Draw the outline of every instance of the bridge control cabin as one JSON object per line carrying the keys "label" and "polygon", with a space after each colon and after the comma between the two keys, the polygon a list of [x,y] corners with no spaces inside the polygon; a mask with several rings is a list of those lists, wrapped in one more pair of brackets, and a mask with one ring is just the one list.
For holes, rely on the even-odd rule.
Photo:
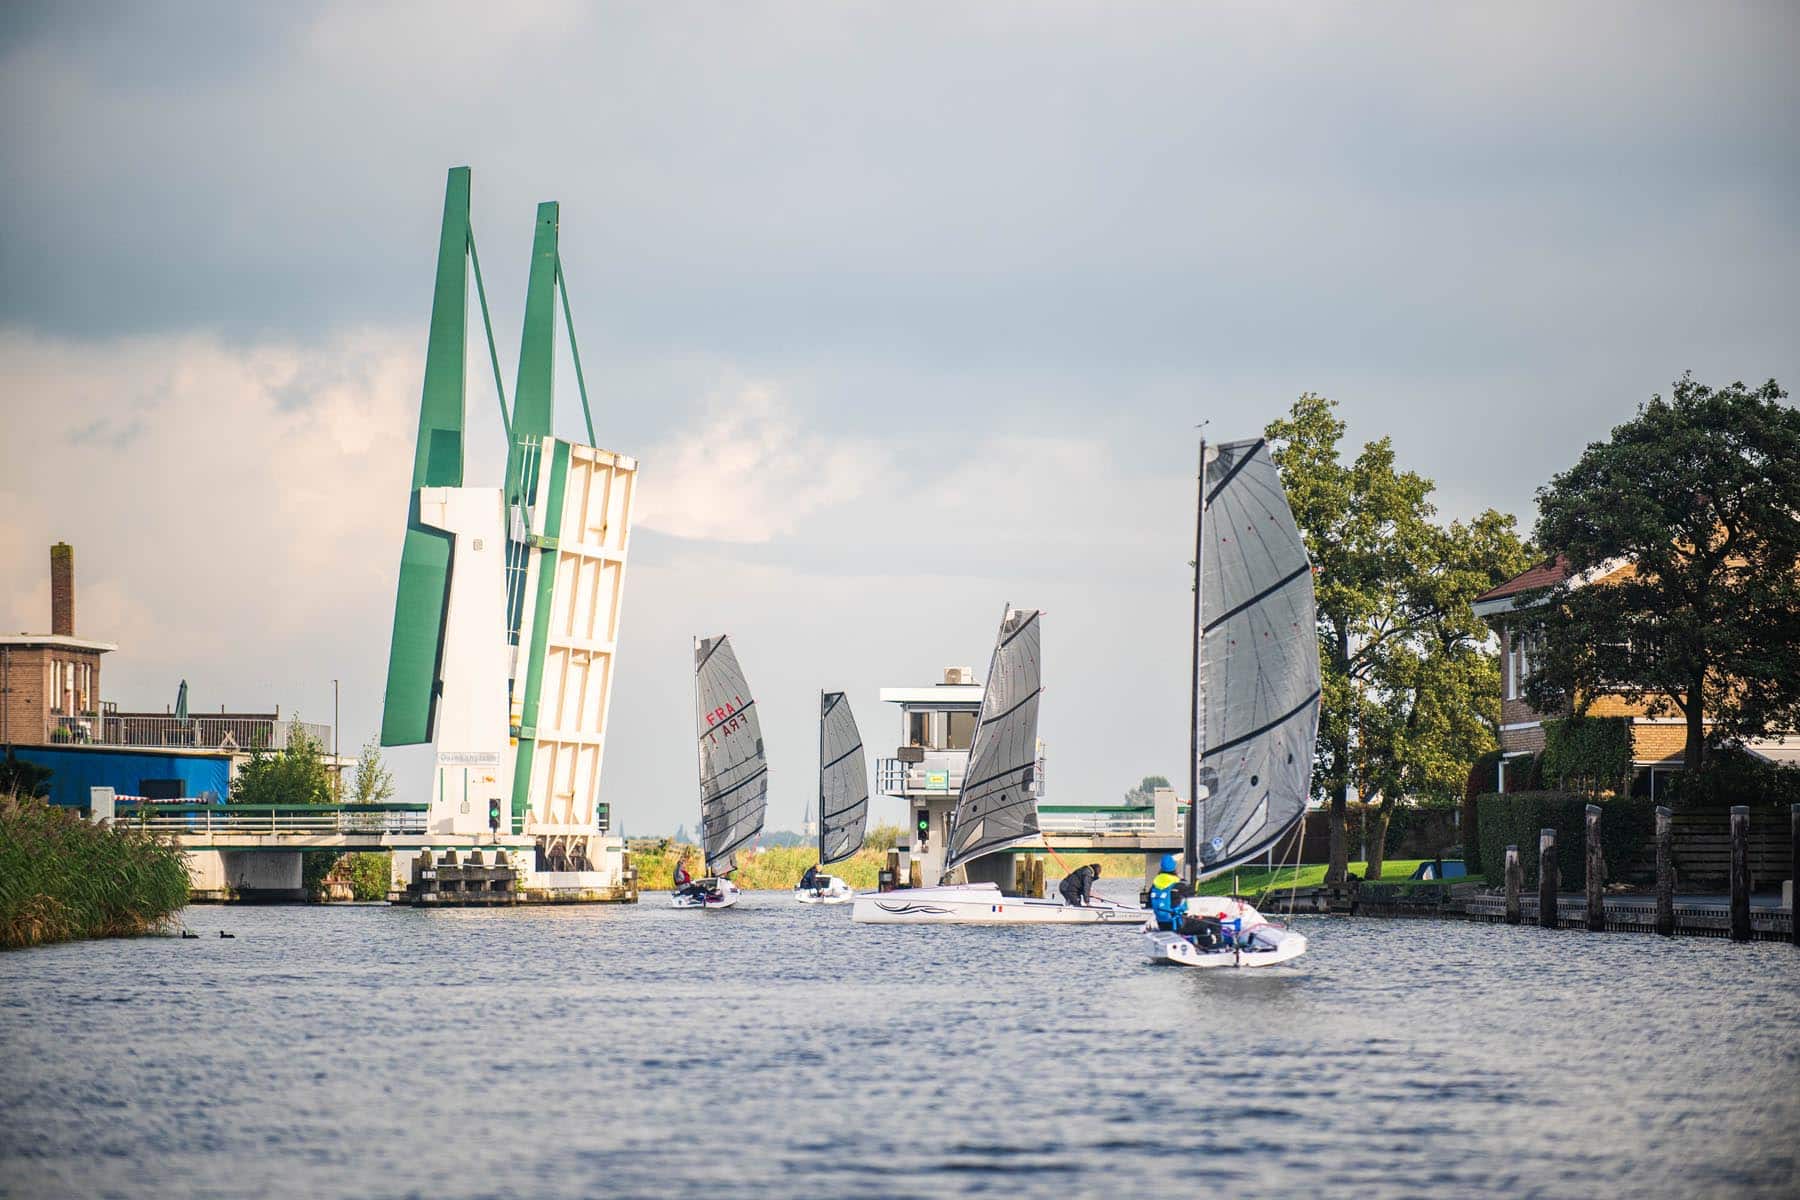
{"label": "bridge control cabin", "polygon": [[[904,801],[907,814],[902,885],[915,866],[918,883],[931,887],[939,882],[951,814],[963,782],[984,689],[969,667],[948,667],[937,685],[881,688],[879,698],[900,708],[900,739],[893,756],[876,758],[876,793]],[[1045,752],[1040,738],[1033,788],[1038,800],[1039,826],[1062,857],[1097,854],[1143,854],[1147,879],[1164,853],[1180,853],[1187,804],[1165,787],[1142,803],[1100,802],[1047,803],[1044,798]],[[975,860],[965,867],[970,882],[992,882],[1011,893],[1020,877],[1018,859],[1048,857],[1043,844],[1023,845]],[[1050,877],[1061,874],[1052,861]]]}

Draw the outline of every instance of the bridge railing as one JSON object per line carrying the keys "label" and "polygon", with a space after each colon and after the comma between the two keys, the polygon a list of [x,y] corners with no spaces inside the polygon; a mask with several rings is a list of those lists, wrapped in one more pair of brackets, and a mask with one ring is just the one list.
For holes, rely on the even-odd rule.
{"label": "bridge railing", "polygon": [[1039,829],[1047,833],[1098,835],[1145,835],[1157,833],[1154,807],[1093,807],[1040,805],[1038,813]]}
{"label": "bridge railing", "polygon": [[423,803],[353,804],[325,806],[240,805],[148,801],[138,798],[117,798],[118,821],[151,832],[190,836],[206,836],[223,834],[292,836],[414,834],[426,833],[428,805]]}

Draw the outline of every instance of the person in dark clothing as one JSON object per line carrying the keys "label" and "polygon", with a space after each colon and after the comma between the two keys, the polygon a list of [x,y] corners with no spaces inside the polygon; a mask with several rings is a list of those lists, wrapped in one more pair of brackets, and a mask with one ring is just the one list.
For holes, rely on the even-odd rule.
{"label": "person in dark clothing", "polygon": [[1059,886],[1059,892],[1069,905],[1079,907],[1087,905],[1091,900],[1091,891],[1094,881],[1101,875],[1101,864],[1091,863],[1072,872],[1063,879]]}
{"label": "person in dark clothing", "polygon": [[818,865],[810,865],[799,882],[796,890],[816,890],[820,887]]}

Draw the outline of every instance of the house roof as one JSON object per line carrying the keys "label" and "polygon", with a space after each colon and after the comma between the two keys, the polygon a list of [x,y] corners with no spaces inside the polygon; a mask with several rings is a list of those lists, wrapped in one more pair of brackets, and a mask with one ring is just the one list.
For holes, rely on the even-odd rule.
{"label": "house roof", "polygon": [[1505,598],[1558,583],[1569,575],[1571,569],[1565,556],[1559,554],[1552,559],[1542,562],[1480,594],[1475,600],[1476,604]]}

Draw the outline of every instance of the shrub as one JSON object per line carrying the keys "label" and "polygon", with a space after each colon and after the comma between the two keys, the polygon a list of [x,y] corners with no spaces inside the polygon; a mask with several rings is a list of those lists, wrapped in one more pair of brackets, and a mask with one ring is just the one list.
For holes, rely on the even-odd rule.
{"label": "shrub", "polygon": [[1502,755],[1498,749],[1482,754],[1471,766],[1465,786],[1462,804],[1462,834],[1465,860],[1469,874],[1481,874],[1485,869],[1479,838],[1479,796],[1499,792],[1498,768]]}
{"label": "shrub", "polygon": [[1734,805],[1765,806],[1784,806],[1800,802],[1800,768],[1776,766],[1742,750],[1722,748],[1709,754],[1707,764],[1698,775],[1679,774],[1665,790],[1659,782],[1659,798],[1673,807],[1690,808],[1710,808]]}
{"label": "shrub", "polygon": [[1595,794],[1605,791],[1626,792],[1632,769],[1632,736],[1629,718],[1574,717],[1544,722],[1545,747],[1539,759],[1543,785]]}
{"label": "shrub", "polygon": [[[1488,864],[1487,874],[1496,882],[1503,878],[1506,845],[1518,845],[1528,888],[1537,886],[1539,833],[1544,827],[1556,830],[1558,870],[1562,887],[1568,891],[1585,887],[1585,807],[1595,800],[1584,794],[1550,791],[1527,791],[1479,797],[1478,833],[1481,861]],[[1601,833],[1609,879],[1618,881],[1639,873],[1653,854],[1654,806],[1644,799],[1616,797],[1598,801],[1601,811]]]}
{"label": "shrub", "polygon": [[82,938],[138,935],[162,928],[188,901],[188,875],[182,851],[172,843],[122,825],[105,826],[88,823],[73,812],[35,798],[0,798],[0,948],[15,948]]}

